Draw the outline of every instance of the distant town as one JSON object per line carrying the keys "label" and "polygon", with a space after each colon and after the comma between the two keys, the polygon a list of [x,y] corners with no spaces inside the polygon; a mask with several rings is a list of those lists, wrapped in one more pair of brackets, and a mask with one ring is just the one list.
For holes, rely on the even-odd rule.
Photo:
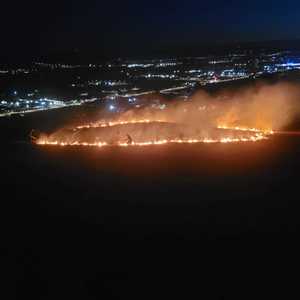
{"label": "distant town", "polygon": [[254,55],[251,51],[244,51],[239,53],[233,53],[222,56],[185,57],[177,58],[152,59],[136,60],[126,60],[118,59],[100,64],[76,65],[36,61],[29,65],[15,68],[0,66],[0,116],[5,117],[16,114],[21,115],[38,111],[63,108],[70,106],[84,105],[89,103],[98,101],[106,106],[108,111],[119,112],[128,107],[141,107],[149,104],[158,109],[165,109],[166,103],[161,99],[172,98],[177,98],[187,99],[192,92],[201,86],[250,78],[258,78],[267,74],[277,73],[300,69],[300,53],[291,51],[271,52],[263,52]]}

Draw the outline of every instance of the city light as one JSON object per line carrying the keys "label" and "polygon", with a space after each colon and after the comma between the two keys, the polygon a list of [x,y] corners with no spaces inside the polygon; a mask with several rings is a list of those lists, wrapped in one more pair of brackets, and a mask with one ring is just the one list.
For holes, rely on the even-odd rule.
{"label": "city light", "polygon": [[[250,60],[245,53],[232,53],[226,56],[194,57],[141,60],[110,62],[103,64],[96,64],[90,63],[86,65],[59,63],[37,62],[30,68],[21,68],[0,70],[1,76],[13,76],[19,74],[35,74],[40,71],[45,72],[65,72],[69,69],[76,69],[95,73],[88,81],[78,75],[70,81],[62,91],[49,97],[34,86],[28,91],[23,92],[16,86],[6,94],[2,94],[0,101],[0,116],[8,116],[12,114],[20,114],[77,105],[82,105],[98,101],[104,104],[111,100],[117,101],[114,105],[110,104],[106,105],[107,110],[113,112],[119,112],[133,106],[139,108],[144,106],[143,97],[160,94],[164,96],[180,97],[185,100],[199,86],[212,85],[220,83],[246,79],[252,77],[256,78],[268,74],[273,74],[300,69],[299,58],[294,55],[288,56],[286,52],[263,53]],[[165,110],[164,104],[149,101],[149,107]],[[73,88],[72,97],[64,97],[68,92],[68,87]],[[97,76],[94,70],[105,71],[103,76]],[[65,73],[66,79],[69,73]]]}

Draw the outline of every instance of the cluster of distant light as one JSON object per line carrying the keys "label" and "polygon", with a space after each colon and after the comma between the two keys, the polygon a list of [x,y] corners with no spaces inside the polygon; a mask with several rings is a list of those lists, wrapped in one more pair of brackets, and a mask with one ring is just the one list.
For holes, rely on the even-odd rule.
{"label": "cluster of distant light", "polygon": [[271,74],[271,73],[275,73],[278,72],[278,68],[274,66],[266,65],[264,67],[264,71]]}
{"label": "cluster of distant light", "polygon": [[41,99],[32,100],[26,99],[19,99],[16,101],[9,101],[3,100],[0,102],[0,106],[4,111],[4,113],[1,113],[0,116],[6,116],[14,114],[27,113],[32,112],[57,108],[65,107],[66,105],[64,102],[52,99],[45,98],[41,98]]}
{"label": "cluster of distant light", "polygon": [[[286,63],[274,64],[267,64],[263,66],[263,71],[267,73],[274,73],[287,71],[292,70],[300,69],[300,63],[290,62]],[[261,73],[263,73],[262,71]]]}
{"label": "cluster of distant light", "polygon": [[286,63],[282,64],[278,64],[275,66],[282,67],[300,67],[300,63]]}
{"label": "cluster of distant light", "polygon": [[122,66],[130,69],[135,68],[149,68],[153,67],[156,68],[173,67],[178,65],[182,65],[182,62],[174,61],[175,62],[165,61],[161,61],[157,63],[135,63],[123,64]]}
{"label": "cluster of distant light", "polygon": [[31,70],[27,69],[17,68],[19,69],[14,70],[16,69],[8,70],[0,70],[0,74],[9,74],[13,75],[22,74],[28,74],[31,72],[29,71]]}
{"label": "cluster of distant light", "polygon": [[233,60],[223,59],[225,60],[217,60],[209,61],[209,64],[222,64],[229,63]]}
{"label": "cluster of distant light", "polygon": [[141,64],[135,63],[133,64],[127,64],[129,65],[124,64],[123,66],[129,68],[147,68],[152,67],[155,65],[153,64]]}
{"label": "cluster of distant light", "polygon": [[228,69],[222,70],[217,72],[212,70],[208,71],[204,71],[200,69],[193,69],[184,71],[184,72],[189,75],[185,76],[181,76],[177,75],[178,71],[172,71],[176,74],[169,73],[171,74],[160,74],[150,73],[139,75],[138,78],[153,79],[157,78],[162,79],[171,79],[179,81],[185,81],[188,83],[192,81],[195,81],[203,83],[215,83],[225,81],[229,81],[226,79],[232,79],[232,80],[244,78],[248,77],[252,74],[244,69]]}
{"label": "cluster of distant light", "polygon": [[191,74],[198,73],[202,73],[204,72],[200,69],[194,69],[190,70],[184,72]]}
{"label": "cluster of distant light", "polygon": [[19,99],[16,101],[7,101],[3,100],[0,102],[2,107],[22,107],[24,106],[26,108],[39,107],[43,107],[50,106],[48,107],[55,106],[64,106],[65,104],[64,102],[52,99],[44,98],[40,98],[42,99],[32,100],[23,99]]}
{"label": "cluster of distant light", "polygon": [[54,69],[60,69],[58,68],[65,69],[70,69],[80,68],[84,67],[81,65],[77,65],[63,64],[59,64],[61,63],[54,64],[41,62],[37,62],[34,64],[40,67],[42,67]]}
{"label": "cluster of distant light", "polygon": [[173,93],[181,90],[185,90],[189,88],[190,87],[194,87],[195,84],[193,83],[187,82],[182,86],[178,86],[166,89],[160,90],[160,93],[164,94]]}
{"label": "cluster of distant light", "polygon": [[172,74],[153,74],[149,73],[144,75],[140,75],[139,77],[148,79],[151,78],[172,79],[184,80],[191,81],[195,80],[199,81],[200,78],[207,77],[207,78],[215,76],[231,78],[237,78],[249,76],[249,74],[246,70],[226,69],[218,72],[214,71],[205,71],[207,72],[200,70],[192,69],[184,72],[188,74],[193,74],[193,77],[182,77]]}
{"label": "cluster of distant light", "polygon": [[149,60],[142,63],[138,62],[118,63],[114,63],[98,64],[76,65],[67,64],[53,63],[39,62],[35,62],[35,65],[41,67],[53,69],[61,69],[59,68],[65,69],[86,68],[102,68],[125,67],[130,69],[135,68],[148,68],[153,67],[157,68],[166,67],[170,67],[182,64],[182,62],[180,62],[176,59],[170,59],[162,60],[164,59],[160,59],[158,60]]}
{"label": "cluster of distant light", "polygon": [[158,64],[157,63],[156,67],[167,67],[180,65],[183,63],[179,62],[163,62]]}
{"label": "cluster of distant light", "polygon": [[[124,81],[116,80],[117,81],[111,80],[92,80],[94,81],[90,81],[89,80],[88,85],[93,86],[124,86],[128,85],[129,84]],[[75,84],[71,85],[74,86],[75,86]]]}
{"label": "cluster of distant light", "polygon": [[240,77],[244,77],[248,75],[246,71],[242,70],[241,71],[237,71],[233,69],[229,69],[231,70],[226,70],[222,71],[220,76],[223,77],[235,78]]}
{"label": "cluster of distant light", "polygon": [[65,102],[54,99],[41,98],[36,100],[28,99],[19,99],[15,101],[10,101],[4,100],[0,101],[0,109],[3,111],[0,113],[0,117],[4,117],[14,115],[29,113],[48,110],[57,109],[66,107],[75,106],[81,105],[88,102],[93,102],[99,99],[95,98],[82,100],[73,100]]}
{"label": "cluster of distant light", "polygon": [[170,79],[175,79],[176,77],[175,75],[171,74],[149,74],[151,73],[144,75],[139,76],[142,78],[155,78]]}
{"label": "cluster of distant light", "polygon": [[[128,106],[132,107],[139,108],[143,106],[148,106],[158,110],[162,110],[166,109],[167,105],[163,103],[161,103],[160,99],[155,98],[147,99],[139,98],[139,95],[132,95],[127,94],[129,95],[124,95],[122,96],[120,95],[117,97],[113,95],[105,97],[105,100],[108,101],[107,109],[111,112],[119,112],[124,111],[124,106]],[[117,99],[122,99],[118,102]]]}

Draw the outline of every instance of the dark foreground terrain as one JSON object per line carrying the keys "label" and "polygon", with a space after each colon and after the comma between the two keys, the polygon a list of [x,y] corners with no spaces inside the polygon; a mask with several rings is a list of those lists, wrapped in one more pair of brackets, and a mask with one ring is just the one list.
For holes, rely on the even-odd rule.
{"label": "dark foreground terrain", "polygon": [[[205,298],[210,299],[255,298],[281,293],[285,297],[291,290],[282,286],[283,280],[291,274],[288,267],[297,271],[295,258],[291,256],[299,239],[299,197],[300,137],[276,136],[267,141],[255,143],[212,145],[178,145],[141,148],[113,148],[97,149],[41,147],[25,143],[28,130],[43,117],[38,116],[17,120],[18,124],[13,128],[11,120],[1,120],[2,141],[0,150],[1,160],[1,236],[5,279],[1,292],[10,294],[5,299],[22,299],[28,296],[32,299],[162,299],[171,299],[177,296],[183,299]],[[290,282],[298,280],[296,274]]]}

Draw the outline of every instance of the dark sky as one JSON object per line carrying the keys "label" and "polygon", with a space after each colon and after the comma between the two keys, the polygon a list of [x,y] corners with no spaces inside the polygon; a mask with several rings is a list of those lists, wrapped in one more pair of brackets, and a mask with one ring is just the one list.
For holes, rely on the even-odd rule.
{"label": "dark sky", "polygon": [[109,0],[105,1],[87,0],[83,1],[75,0],[42,0],[38,1],[30,0],[9,0],[6,4],[2,3],[0,20],[1,36],[1,43],[0,56],[21,57],[56,51],[67,51],[75,49],[86,50],[92,50],[115,55],[125,53],[142,53],[153,49],[182,47],[212,43],[228,43],[233,42],[296,39],[300,37],[299,31],[300,25],[300,0],[251,0],[211,0],[207,1],[195,0],[174,0],[170,1],[158,0],[147,1],[127,0],[119,1]]}

